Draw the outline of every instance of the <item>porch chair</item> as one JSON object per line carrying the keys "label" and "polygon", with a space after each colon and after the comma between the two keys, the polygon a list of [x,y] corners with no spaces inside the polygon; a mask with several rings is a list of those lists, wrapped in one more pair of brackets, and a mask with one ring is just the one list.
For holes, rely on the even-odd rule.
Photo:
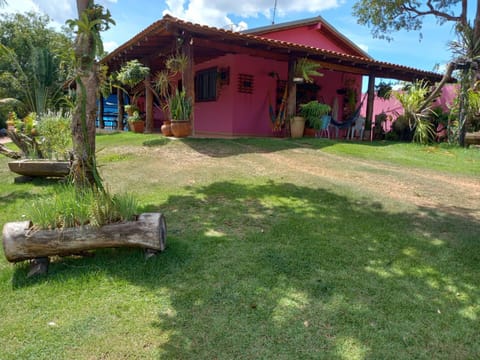
{"label": "porch chair", "polygon": [[[349,129],[350,139],[353,140],[357,134],[358,136],[359,134],[359,140],[363,140],[364,131],[365,127],[365,123],[366,119],[364,117],[360,116],[355,120],[355,123],[351,125]],[[348,138],[348,133],[347,135],[347,140]]]}
{"label": "porch chair", "polygon": [[321,118],[321,124],[320,128],[317,133],[317,137],[322,137],[326,135],[327,138],[330,138],[329,127],[330,127],[331,117],[330,115],[323,115]]}

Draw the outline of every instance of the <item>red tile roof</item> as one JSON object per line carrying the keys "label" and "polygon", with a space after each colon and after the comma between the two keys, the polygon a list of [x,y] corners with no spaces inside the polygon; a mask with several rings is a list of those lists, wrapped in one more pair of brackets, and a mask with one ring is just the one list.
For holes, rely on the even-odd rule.
{"label": "red tile roof", "polygon": [[[210,47],[204,46],[205,55],[211,51],[211,57],[215,57],[215,52],[238,52],[243,49],[244,53],[257,52],[261,56],[287,60],[290,56],[299,57],[306,56],[321,63],[322,67],[348,72],[409,81],[419,78],[423,78],[432,81],[439,81],[442,75],[436,73],[372,59],[361,56],[355,56],[329,50],[278,40],[269,39],[256,35],[231,31],[194,23],[178,19],[166,14],[162,19],[155,22],[105,57],[102,62],[111,65],[117,63],[117,65],[134,58],[150,57],[165,47],[174,45],[175,38],[187,35],[191,37],[193,44],[204,42],[210,44]],[[202,54],[196,47],[195,57]]]}

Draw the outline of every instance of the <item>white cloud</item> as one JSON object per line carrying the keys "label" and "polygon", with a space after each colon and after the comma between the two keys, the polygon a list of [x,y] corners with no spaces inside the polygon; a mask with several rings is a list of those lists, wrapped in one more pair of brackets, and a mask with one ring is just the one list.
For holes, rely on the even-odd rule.
{"label": "white cloud", "polygon": [[119,45],[117,42],[113,41],[106,41],[103,43],[104,49],[105,51],[110,52],[111,52],[116,49]]}
{"label": "white cloud", "polygon": [[[235,24],[231,18],[234,15],[243,18],[265,16],[263,17],[272,18],[273,0],[242,0],[238,1],[224,0],[213,1],[203,0],[166,0],[166,4],[168,8],[164,12],[176,17],[197,23],[224,28],[236,30],[243,30],[247,28],[247,23],[243,21]],[[305,12],[318,13],[322,11],[340,6],[340,0],[291,0],[289,1],[278,1],[277,4],[276,16],[280,18],[295,12]]]}
{"label": "white cloud", "polygon": [[369,46],[365,44],[361,44],[357,43],[356,45],[362,50],[366,53],[368,53]]}
{"label": "white cloud", "polygon": [[[16,0],[10,0],[4,10],[9,13],[13,13],[17,12],[24,13],[28,11],[33,11],[38,13],[47,14],[53,21],[55,26],[58,27],[64,25],[66,20],[78,17],[77,16],[76,1],[74,0]],[[105,6],[109,3],[117,3],[117,0],[99,0],[98,3]]]}
{"label": "white cloud", "polygon": [[25,0],[23,1],[8,1],[8,3],[2,11],[3,13],[3,11],[7,13],[18,13],[18,12],[22,13],[30,11],[39,12],[39,8],[35,3],[33,0]]}

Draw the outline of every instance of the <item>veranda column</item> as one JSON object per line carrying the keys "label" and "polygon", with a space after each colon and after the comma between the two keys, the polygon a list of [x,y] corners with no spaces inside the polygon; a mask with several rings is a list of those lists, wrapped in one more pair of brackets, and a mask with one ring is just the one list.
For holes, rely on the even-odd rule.
{"label": "veranda column", "polygon": [[117,122],[117,129],[123,131],[124,129],[123,119],[124,117],[124,109],[123,92],[122,90],[118,88],[117,91],[117,115],[118,113]]}
{"label": "veranda column", "polygon": [[191,136],[195,136],[195,125],[194,121],[195,105],[194,107],[195,99],[194,72],[194,56],[193,43],[194,39],[189,36],[184,36],[184,42],[182,46],[182,50],[184,54],[188,60],[183,79],[184,82],[183,87],[185,90],[187,97],[191,99],[193,107],[193,109],[190,120],[191,122],[192,132]]}
{"label": "veranda column", "polygon": [[296,85],[293,80],[296,60],[294,58],[290,58],[288,64],[288,80],[287,84],[288,90],[287,109],[286,130],[286,136],[290,136],[291,132],[290,131],[290,123],[291,119],[296,113]]}
{"label": "veranda column", "polygon": [[104,99],[103,95],[100,94],[99,98],[99,102],[98,119],[98,125],[100,129],[104,129],[105,125],[104,124]]}
{"label": "veranda column", "polygon": [[152,133],[153,131],[153,95],[151,87],[151,74],[149,73],[146,77],[144,82],[145,86],[145,104],[146,118],[145,129],[146,127],[145,133]]}
{"label": "veranda column", "polygon": [[368,82],[367,103],[366,114],[366,124],[370,124],[370,139],[372,142],[373,138],[373,129],[374,123],[373,114],[374,106],[375,90],[374,92],[375,76],[373,75],[369,75]]}

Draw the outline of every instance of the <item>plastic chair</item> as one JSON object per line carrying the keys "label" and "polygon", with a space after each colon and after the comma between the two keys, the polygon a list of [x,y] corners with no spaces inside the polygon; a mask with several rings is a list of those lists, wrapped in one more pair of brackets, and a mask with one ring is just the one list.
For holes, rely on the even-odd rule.
{"label": "plastic chair", "polygon": [[[355,122],[356,123],[349,128],[350,139],[352,140],[356,137],[355,136],[359,135],[359,140],[363,140],[365,125],[365,121],[367,120],[363,117],[358,117]],[[348,133],[347,135],[347,140],[348,138]]]}
{"label": "plastic chair", "polygon": [[329,129],[330,124],[331,120],[331,116],[329,115],[323,115],[321,118],[321,124],[320,128],[317,133],[318,137],[321,137],[325,135],[326,133],[327,138],[330,138]]}

